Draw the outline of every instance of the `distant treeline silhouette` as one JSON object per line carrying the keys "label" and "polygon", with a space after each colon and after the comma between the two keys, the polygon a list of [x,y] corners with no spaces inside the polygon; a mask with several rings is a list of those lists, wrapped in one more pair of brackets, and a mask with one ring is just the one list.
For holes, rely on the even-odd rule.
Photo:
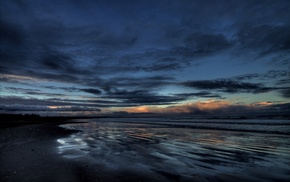
{"label": "distant treeline silhouette", "polygon": [[40,120],[38,119],[43,118],[39,115],[35,114],[0,114],[0,117],[1,121],[21,121],[19,120],[27,121]]}
{"label": "distant treeline silhouette", "polygon": [[74,117],[56,116],[42,116],[35,114],[0,114],[0,128],[14,127],[22,125],[33,124],[49,123],[54,124],[65,123],[70,121],[67,120],[74,119],[80,119],[85,117]]}

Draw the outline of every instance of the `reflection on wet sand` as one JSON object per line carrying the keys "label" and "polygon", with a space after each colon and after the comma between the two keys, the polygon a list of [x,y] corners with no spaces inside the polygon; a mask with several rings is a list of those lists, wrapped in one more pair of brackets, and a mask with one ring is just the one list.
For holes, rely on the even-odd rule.
{"label": "reflection on wet sand", "polygon": [[[234,179],[259,180],[263,178],[273,180],[287,180],[290,176],[290,151],[289,136],[285,135],[280,135],[257,133],[236,132],[232,131],[206,130],[168,127],[159,125],[142,124],[109,122],[89,122],[64,125],[63,127],[82,130],[81,131],[66,138],[61,138],[57,140],[59,144],[58,148],[59,152],[63,157],[73,159],[89,156],[93,158],[96,163],[102,164],[115,169],[119,169],[129,167],[136,168],[163,175],[173,175],[190,179],[197,175],[202,176],[211,176],[224,181],[225,175],[228,180]],[[270,169],[271,174],[267,173]]]}

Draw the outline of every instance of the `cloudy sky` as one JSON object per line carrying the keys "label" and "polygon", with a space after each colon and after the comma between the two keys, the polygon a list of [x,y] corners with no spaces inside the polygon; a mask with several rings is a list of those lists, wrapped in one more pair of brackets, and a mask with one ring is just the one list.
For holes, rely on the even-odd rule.
{"label": "cloudy sky", "polygon": [[35,113],[47,115],[94,115],[129,112],[208,114],[216,114],[275,113],[283,113],[290,109],[290,2],[286,0],[246,0],[234,1],[192,0],[116,1],[106,0],[102,1],[84,0],[0,0],[0,25],[1,45],[0,79],[1,83],[0,113]]}

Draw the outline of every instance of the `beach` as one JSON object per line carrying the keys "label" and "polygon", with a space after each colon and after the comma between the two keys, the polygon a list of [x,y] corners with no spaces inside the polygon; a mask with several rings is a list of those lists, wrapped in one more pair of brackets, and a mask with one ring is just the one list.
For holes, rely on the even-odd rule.
{"label": "beach", "polygon": [[[150,181],[155,176],[148,176],[144,173],[137,172],[132,169],[113,170],[90,159],[89,157],[80,159],[72,160],[64,158],[58,153],[57,147],[59,144],[56,140],[62,137],[67,137],[71,134],[76,133],[77,131],[65,129],[60,127],[55,123],[47,123],[43,124],[18,125],[15,127],[11,127],[11,126],[0,129],[0,141],[1,145],[0,149],[1,153],[0,158],[0,177],[1,181],[13,182],[26,181],[39,181],[43,182],[60,181],[74,182],[83,181],[145,181]],[[156,179],[163,180],[157,176]]]}
{"label": "beach", "polygon": [[290,176],[289,165],[289,148],[288,121],[280,126],[287,129],[281,131],[285,134],[277,134],[269,132],[257,132],[235,131],[201,129],[199,125],[193,123],[192,126],[198,126],[199,130],[188,127],[175,127],[172,121],[170,126],[150,120],[130,119],[95,119],[74,120],[64,123],[55,123],[29,124],[5,127],[1,128],[0,133],[1,152],[0,159],[0,181],[135,181],[267,181],[288,181]]}

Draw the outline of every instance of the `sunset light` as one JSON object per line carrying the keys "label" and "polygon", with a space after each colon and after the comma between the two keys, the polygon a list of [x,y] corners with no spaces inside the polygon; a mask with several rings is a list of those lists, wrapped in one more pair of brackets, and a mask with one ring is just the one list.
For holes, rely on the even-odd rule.
{"label": "sunset light", "polygon": [[177,182],[261,182],[290,182],[290,0],[0,0],[0,182]]}

